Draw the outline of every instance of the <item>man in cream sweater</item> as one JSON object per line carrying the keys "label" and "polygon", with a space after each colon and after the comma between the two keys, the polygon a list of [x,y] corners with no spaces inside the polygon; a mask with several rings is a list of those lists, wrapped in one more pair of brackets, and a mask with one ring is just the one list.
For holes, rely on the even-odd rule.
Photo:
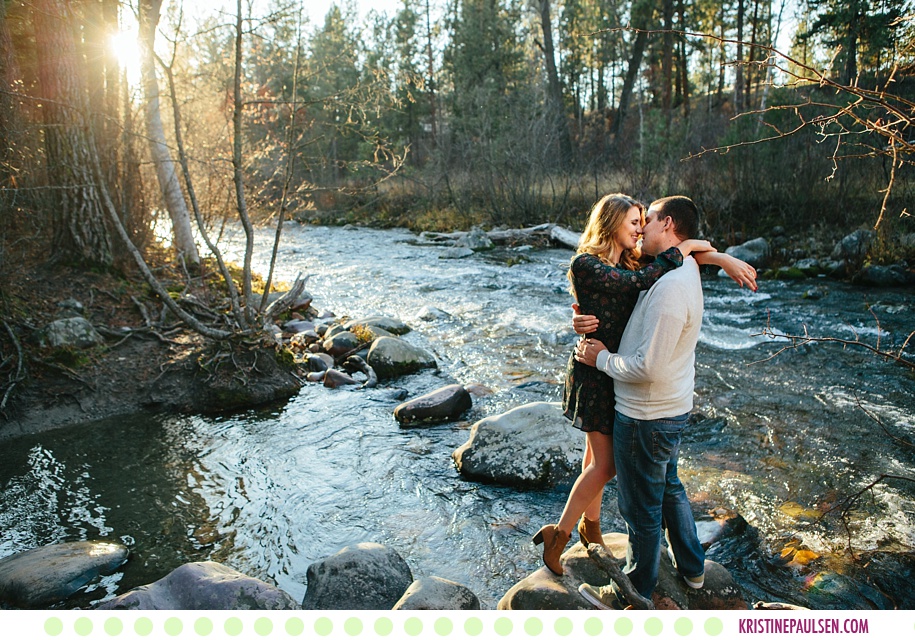
{"label": "man in cream sweater", "polygon": [[[676,472],[681,435],[693,405],[695,351],[702,321],[703,299],[699,269],[693,257],[687,257],[682,266],[664,275],[652,288],[641,293],[621,340],[619,353],[611,353],[597,340],[581,340],[575,355],[579,361],[602,370],[614,379],[616,410],[613,435],[620,512],[627,524],[629,543],[625,571],[637,591],[649,600],[657,582],[662,529],[666,529],[669,556],[686,584],[697,589],[704,584],[704,552],[699,542],[690,504]],[[653,256],[698,234],[698,210],[690,198],[674,196],[655,201],[649,208],[642,231],[642,252]],[[599,608],[623,608],[625,604],[612,585],[600,588],[582,584],[581,593]],[[594,331],[597,321],[593,316],[574,316],[574,327],[579,335]]]}

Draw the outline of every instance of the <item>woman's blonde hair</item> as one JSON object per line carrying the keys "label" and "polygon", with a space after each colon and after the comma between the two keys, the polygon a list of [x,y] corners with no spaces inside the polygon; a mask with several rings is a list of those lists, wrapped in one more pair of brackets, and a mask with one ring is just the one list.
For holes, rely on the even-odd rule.
{"label": "woman's blonde hair", "polygon": [[[617,245],[614,237],[627,218],[628,213],[632,207],[638,207],[640,216],[644,217],[644,205],[630,196],[620,193],[605,195],[592,207],[588,221],[581,236],[578,248],[578,253],[587,253],[595,255],[603,261],[607,263],[606,257]],[[620,267],[629,270],[635,270],[639,268],[640,251],[637,246],[635,249],[622,249],[620,256]]]}

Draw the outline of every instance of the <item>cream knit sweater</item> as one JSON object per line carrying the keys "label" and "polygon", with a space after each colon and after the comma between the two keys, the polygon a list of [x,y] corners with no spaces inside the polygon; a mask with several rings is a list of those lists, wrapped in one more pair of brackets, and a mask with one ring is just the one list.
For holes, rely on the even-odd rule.
{"label": "cream knit sweater", "polygon": [[704,305],[699,267],[692,257],[687,257],[681,267],[667,273],[650,289],[641,293],[622,337],[618,354],[602,351],[597,358],[596,367],[613,377],[617,411],[633,419],[650,420],[679,416],[692,410],[693,403],[695,351],[701,326]]}

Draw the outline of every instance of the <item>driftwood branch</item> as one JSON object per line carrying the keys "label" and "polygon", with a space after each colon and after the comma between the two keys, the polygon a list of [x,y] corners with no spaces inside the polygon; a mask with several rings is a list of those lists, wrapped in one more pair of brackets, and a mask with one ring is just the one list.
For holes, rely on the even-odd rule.
{"label": "driftwood branch", "polygon": [[613,581],[619,588],[623,596],[633,609],[654,610],[655,606],[651,600],[645,598],[635,590],[631,582],[620,567],[616,559],[608,552],[606,548],[596,543],[589,544],[587,550],[589,557],[608,573]]}
{"label": "driftwood branch", "polygon": [[[295,304],[295,302],[304,290],[308,277],[303,278],[301,274],[298,274],[291,288],[280,297],[272,303],[264,310],[265,318],[270,319],[274,318],[290,308]],[[265,290],[264,297],[267,295]]]}

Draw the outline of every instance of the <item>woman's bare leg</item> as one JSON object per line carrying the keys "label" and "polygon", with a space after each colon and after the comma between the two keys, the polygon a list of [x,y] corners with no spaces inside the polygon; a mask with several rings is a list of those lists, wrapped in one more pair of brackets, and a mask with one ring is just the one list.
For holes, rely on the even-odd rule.
{"label": "woman's bare leg", "polygon": [[573,486],[558,524],[560,530],[567,533],[571,532],[581,515],[588,510],[587,518],[594,520],[600,520],[600,502],[604,486],[615,474],[615,466],[613,460],[612,437],[596,432],[588,432],[582,472]]}

